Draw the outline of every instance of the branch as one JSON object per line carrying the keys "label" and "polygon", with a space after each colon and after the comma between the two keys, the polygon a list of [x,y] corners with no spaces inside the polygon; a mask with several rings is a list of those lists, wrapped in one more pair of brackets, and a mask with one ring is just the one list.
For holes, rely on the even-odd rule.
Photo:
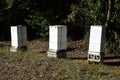
{"label": "branch", "polygon": [[110,20],[111,12],[111,0],[108,0],[108,8],[107,15],[107,19],[105,25],[105,27],[109,27],[108,26]]}

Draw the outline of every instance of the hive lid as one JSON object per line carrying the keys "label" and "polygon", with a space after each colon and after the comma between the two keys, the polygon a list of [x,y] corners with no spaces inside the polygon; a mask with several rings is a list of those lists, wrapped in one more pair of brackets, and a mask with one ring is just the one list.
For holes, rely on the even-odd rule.
{"label": "hive lid", "polygon": [[68,27],[65,25],[52,25],[50,26],[61,27]]}

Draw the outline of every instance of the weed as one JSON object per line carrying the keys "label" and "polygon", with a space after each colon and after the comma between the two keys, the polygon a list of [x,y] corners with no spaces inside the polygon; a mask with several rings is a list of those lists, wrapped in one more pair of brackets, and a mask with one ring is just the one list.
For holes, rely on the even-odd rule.
{"label": "weed", "polygon": [[19,51],[15,53],[10,53],[7,49],[1,50],[0,48],[0,80],[9,80],[7,79],[16,80],[36,80],[118,80],[120,79],[119,74],[120,76],[120,67],[118,66],[110,66],[99,64],[88,64],[87,61],[83,60],[62,59],[52,58],[48,58],[46,55],[46,53],[39,53],[35,52]]}

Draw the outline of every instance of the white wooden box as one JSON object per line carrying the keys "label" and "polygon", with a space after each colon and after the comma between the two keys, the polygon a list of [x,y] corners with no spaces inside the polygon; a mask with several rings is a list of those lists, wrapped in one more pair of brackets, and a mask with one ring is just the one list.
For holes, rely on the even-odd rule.
{"label": "white wooden box", "polygon": [[[101,53],[105,52],[104,51],[105,46],[104,48],[105,38],[105,31],[106,33],[105,27],[97,25],[93,26],[91,26],[90,33],[89,46],[88,55],[90,56],[87,58],[91,59],[91,58],[95,60],[96,59],[98,59],[99,62],[101,58]],[[90,57],[91,54],[92,57]]]}
{"label": "white wooden box", "polygon": [[49,26],[49,51],[53,51],[56,52],[62,50],[66,50],[67,36],[67,26],[63,25],[56,25],[52,26]]}
{"label": "white wooden box", "polygon": [[27,46],[27,31],[26,26],[23,26],[20,25],[16,26],[11,26],[11,46],[15,48],[22,47],[23,46]]}

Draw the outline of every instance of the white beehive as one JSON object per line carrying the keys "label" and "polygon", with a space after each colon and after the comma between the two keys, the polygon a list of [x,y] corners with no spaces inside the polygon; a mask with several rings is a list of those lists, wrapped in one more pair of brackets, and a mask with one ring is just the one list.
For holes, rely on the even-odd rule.
{"label": "white beehive", "polygon": [[12,49],[16,51],[14,48],[22,47],[23,46],[27,46],[27,31],[26,26],[23,26],[20,25],[16,26],[11,26],[11,44],[12,48],[11,51]]}
{"label": "white beehive", "polygon": [[67,26],[63,25],[55,25],[53,26],[49,26],[49,51],[57,52],[58,51],[62,50],[66,50],[67,40]]}
{"label": "white beehive", "polygon": [[104,49],[105,35],[105,31],[106,33],[105,27],[97,25],[95,26],[91,26],[90,33],[89,45],[88,56],[88,60],[99,61],[101,61],[102,57],[103,54],[104,56],[103,52],[104,54]]}

